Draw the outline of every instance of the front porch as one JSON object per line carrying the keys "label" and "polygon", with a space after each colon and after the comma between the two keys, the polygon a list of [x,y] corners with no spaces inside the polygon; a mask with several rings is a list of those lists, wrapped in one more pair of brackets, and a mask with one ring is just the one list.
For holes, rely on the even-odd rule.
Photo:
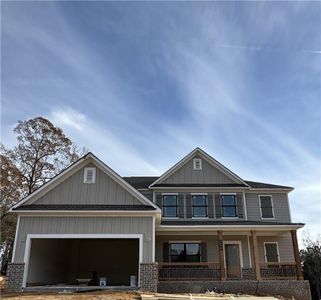
{"label": "front porch", "polygon": [[224,232],[220,231],[203,233],[198,235],[189,233],[173,233],[167,234],[163,233],[156,236],[156,259],[158,262],[158,278],[159,282],[181,281],[229,281],[234,280],[238,281],[251,280],[261,281],[270,280],[303,280],[297,243],[296,230],[291,231],[273,232],[250,231],[248,232]]}

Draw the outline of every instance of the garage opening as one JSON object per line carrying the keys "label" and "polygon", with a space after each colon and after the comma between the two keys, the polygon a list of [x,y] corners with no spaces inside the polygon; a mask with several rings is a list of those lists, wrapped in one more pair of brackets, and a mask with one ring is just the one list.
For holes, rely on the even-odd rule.
{"label": "garage opening", "polygon": [[106,277],[106,286],[130,286],[131,276],[138,278],[139,258],[139,239],[32,239],[26,285],[27,286],[60,285],[76,285],[78,284],[99,286]]}

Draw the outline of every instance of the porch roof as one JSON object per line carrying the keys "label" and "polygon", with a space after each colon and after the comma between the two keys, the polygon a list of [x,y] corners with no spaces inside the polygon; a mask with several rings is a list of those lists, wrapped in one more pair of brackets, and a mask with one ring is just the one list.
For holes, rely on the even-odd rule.
{"label": "porch roof", "polygon": [[282,225],[286,225],[303,226],[306,224],[302,223],[281,222],[263,221],[259,221],[239,220],[162,220],[161,225],[177,226],[200,225],[234,225],[232,226],[239,225],[266,225],[270,226],[277,225],[277,226]]}

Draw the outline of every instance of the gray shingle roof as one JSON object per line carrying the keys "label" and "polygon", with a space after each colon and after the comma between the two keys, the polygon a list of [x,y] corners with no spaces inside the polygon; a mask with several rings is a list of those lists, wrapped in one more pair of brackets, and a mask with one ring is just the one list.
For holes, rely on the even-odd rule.
{"label": "gray shingle roof", "polygon": [[[150,185],[160,177],[150,176],[133,176],[131,177],[124,177],[122,178],[134,187],[134,188],[139,189],[148,189],[149,185]],[[245,187],[245,185],[239,184],[156,184],[155,187],[185,187],[189,186],[190,187]],[[265,183],[250,181],[245,181],[251,188],[274,189],[293,189],[292,187]]]}
{"label": "gray shingle roof", "polygon": [[167,220],[161,222],[161,225],[172,225],[176,226],[197,225],[305,225],[302,223],[278,222],[270,221],[258,221],[236,220],[230,220],[232,221],[224,220],[172,220]]}
{"label": "gray shingle roof", "polygon": [[86,205],[88,204],[81,205],[83,204],[75,205],[62,205],[64,204],[59,205],[51,204],[34,205],[30,204],[32,205],[26,205],[18,207],[12,210],[36,210],[34,211],[41,210],[89,210],[116,211],[120,211],[124,210],[129,211],[152,210],[155,210],[155,208],[151,206],[145,205]]}

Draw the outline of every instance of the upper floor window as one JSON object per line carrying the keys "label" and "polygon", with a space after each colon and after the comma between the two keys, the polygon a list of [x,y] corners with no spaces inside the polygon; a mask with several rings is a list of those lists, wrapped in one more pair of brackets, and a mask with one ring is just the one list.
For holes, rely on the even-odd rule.
{"label": "upper floor window", "polygon": [[273,209],[272,196],[266,195],[261,195],[260,197],[259,195],[260,202],[261,218],[264,219],[274,219],[274,213]]}
{"label": "upper floor window", "polygon": [[202,170],[202,159],[200,158],[194,158],[193,161],[193,169],[196,170]]}
{"label": "upper floor window", "polygon": [[235,195],[221,195],[222,205],[222,216],[225,217],[237,217],[236,200],[236,199]]}
{"label": "upper floor window", "polygon": [[92,167],[89,167],[84,169],[84,183],[95,183],[96,172],[96,168]]}
{"label": "upper floor window", "polygon": [[270,263],[279,262],[279,257],[278,244],[275,242],[266,242],[264,243],[265,259],[267,263]]}
{"label": "upper floor window", "polygon": [[193,217],[207,217],[207,196],[205,195],[192,195],[192,201]]}
{"label": "upper floor window", "polygon": [[163,216],[166,217],[177,217],[177,195],[163,195]]}
{"label": "upper floor window", "polygon": [[170,246],[170,261],[173,262],[200,262],[201,253],[200,252],[200,243],[171,243]]}

